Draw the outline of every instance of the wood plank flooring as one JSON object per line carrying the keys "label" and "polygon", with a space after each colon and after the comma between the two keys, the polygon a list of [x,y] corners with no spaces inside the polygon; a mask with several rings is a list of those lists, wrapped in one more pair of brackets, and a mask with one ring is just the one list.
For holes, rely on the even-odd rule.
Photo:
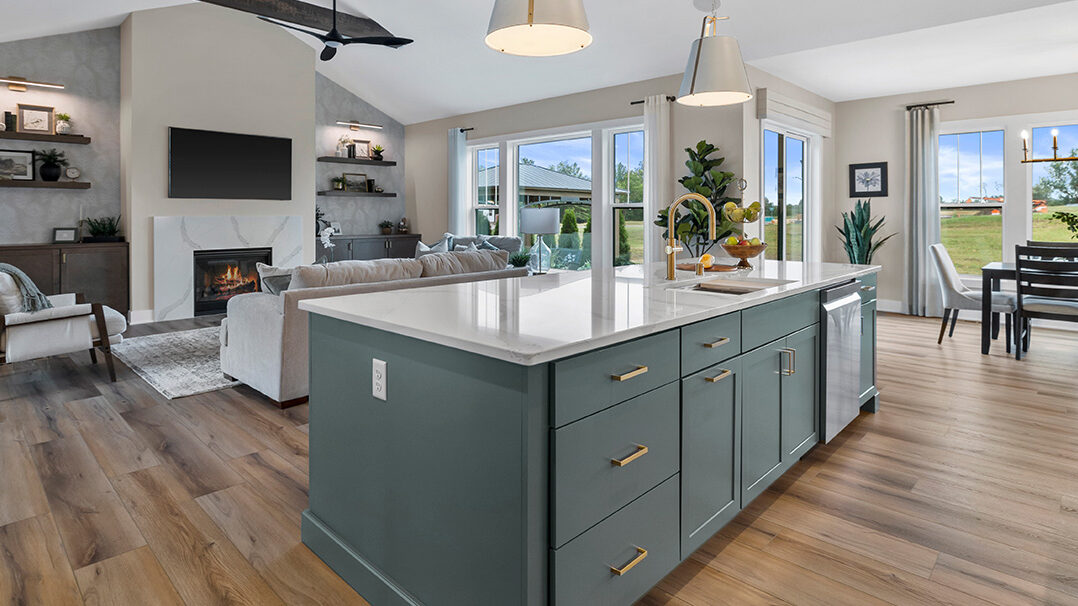
{"label": "wood plank flooring", "polygon": [[[879,328],[882,413],[862,416],[832,444],[817,448],[640,601],[643,606],[700,606],[762,604],[1028,605],[1078,603],[1078,334],[1037,330],[1029,358],[1018,363],[995,342],[992,356],[980,356],[978,325],[960,322],[955,338],[936,346],[937,321],[882,315]],[[83,353],[0,367],[0,604],[172,605],[235,604],[367,604],[299,541],[299,516],[307,501],[307,405],[281,412],[252,390],[242,387],[168,402],[120,363],[115,385]],[[219,317],[132,327],[127,336],[213,326]]]}

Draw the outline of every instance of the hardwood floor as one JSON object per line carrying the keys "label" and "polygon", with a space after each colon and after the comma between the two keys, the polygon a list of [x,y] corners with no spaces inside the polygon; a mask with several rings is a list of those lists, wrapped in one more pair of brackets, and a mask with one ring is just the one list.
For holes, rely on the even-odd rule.
{"label": "hardwood floor", "polygon": [[[1037,330],[1029,357],[1018,363],[996,342],[992,356],[980,356],[978,326],[960,322],[955,338],[936,346],[937,321],[882,315],[879,330],[882,413],[862,416],[833,443],[816,449],[641,600],[640,605],[698,606],[760,604],[997,604],[1078,604],[1078,334]],[[171,401],[166,400],[120,363],[115,385],[83,354],[0,367],[0,604],[186,605],[221,604],[367,604],[299,542],[299,515],[307,500],[307,405],[283,411],[246,387]],[[210,326],[220,318],[131,327],[130,336]]]}

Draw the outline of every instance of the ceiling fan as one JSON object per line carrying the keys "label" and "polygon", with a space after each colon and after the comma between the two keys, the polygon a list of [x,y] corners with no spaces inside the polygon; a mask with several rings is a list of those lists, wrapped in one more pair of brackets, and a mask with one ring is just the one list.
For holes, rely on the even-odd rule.
{"label": "ceiling fan", "polygon": [[365,44],[380,45],[395,48],[399,48],[413,42],[411,39],[388,36],[376,36],[350,37],[341,35],[337,28],[337,1],[333,0],[333,24],[328,33],[322,33],[275,20],[264,16],[258,16],[262,20],[286,28],[301,32],[314,37],[323,42],[325,46],[320,54],[320,59],[327,62],[336,55],[338,48],[351,44]]}

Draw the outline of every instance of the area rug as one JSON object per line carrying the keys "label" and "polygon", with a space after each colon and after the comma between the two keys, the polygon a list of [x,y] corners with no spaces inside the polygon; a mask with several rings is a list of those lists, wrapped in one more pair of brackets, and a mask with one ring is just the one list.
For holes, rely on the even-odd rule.
{"label": "area rug", "polygon": [[151,386],[167,398],[172,399],[225,389],[240,384],[226,378],[220,369],[220,355],[219,326],[199,329],[130,338],[112,348],[113,353]]}

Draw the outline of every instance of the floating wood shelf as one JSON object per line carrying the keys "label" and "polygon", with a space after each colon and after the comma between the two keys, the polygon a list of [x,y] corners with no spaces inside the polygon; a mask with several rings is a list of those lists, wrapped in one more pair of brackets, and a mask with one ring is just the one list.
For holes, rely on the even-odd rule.
{"label": "floating wood shelf", "polygon": [[19,188],[47,188],[62,189],[83,190],[91,188],[91,183],[87,182],[71,181],[59,181],[55,182],[39,181],[4,180],[6,181],[0,181],[0,187]]}
{"label": "floating wood shelf", "polygon": [[79,144],[91,144],[92,138],[80,135],[52,135],[36,133],[24,133],[9,131],[0,131],[0,139],[35,141],[58,143]]}
{"label": "floating wood shelf", "polygon": [[384,166],[389,167],[398,165],[395,161],[376,160],[361,158],[345,158],[333,156],[324,156],[316,158],[318,162],[377,166]]}
{"label": "floating wood shelf", "polygon": [[377,197],[390,198],[397,197],[396,193],[361,192],[355,192],[336,190],[318,191],[316,195],[331,197]]}

